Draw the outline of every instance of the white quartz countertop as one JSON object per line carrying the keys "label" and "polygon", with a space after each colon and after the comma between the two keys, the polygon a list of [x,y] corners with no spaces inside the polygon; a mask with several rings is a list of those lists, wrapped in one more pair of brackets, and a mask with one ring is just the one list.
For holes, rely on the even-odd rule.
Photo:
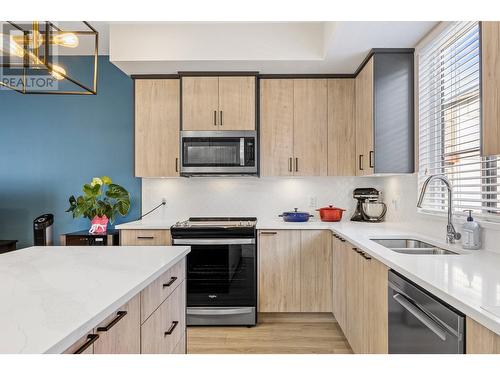
{"label": "white quartz countertop", "polygon": [[[443,238],[430,237],[422,233],[417,232],[405,224],[393,223],[371,223],[351,222],[346,219],[335,223],[322,222],[315,218],[303,223],[294,223],[284,222],[281,218],[259,217],[257,223],[257,229],[275,230],[286,229],[328,229],[341,236],[354,245],[419,285],[468,316],[500,335],[500,253],[485,250],[469,251],[462,250],[459,245],[450,246],[444,242],[445,234],[445,228],[443,224]],[[372,238],[410,238],[419,239],[437,246],[460,253],[460,255],[413,255],[397,253],[370,240]],[[173,223],[153,223],[150,228],[148,222],[140,222],[129,223],[135,229],[148,229],[169,228]]]}
{"label": "white quartz countertop", "polygon": [[[329,229],[344,238],[352,244],[406,277],[465,314],[500,335],[500,253],[484,250],[468,251],[464,250],[458,245],[448,245],[443,240],[430,237],[401,225],[394,223],[365,223],[345,221],[333,223],[327,223],[314,220],[303,223],[287,223],[280,220],[271,219],[258,221],[258,228],[271,230],[288,229]],[[370,240],[374,238],[410,238],[422,240],[436,246],[456,252],[460,255],[414,255],[397,253]],[[445,229],[443,225],[443,239],[445,236]]]}
{"label": "white quartz countertop", "polygon": [[0,255],[0,353],[60,353],[89,331],[154,280],[189,253],[190,248],[182,246],[166,246],[60,247],[32,247]]}

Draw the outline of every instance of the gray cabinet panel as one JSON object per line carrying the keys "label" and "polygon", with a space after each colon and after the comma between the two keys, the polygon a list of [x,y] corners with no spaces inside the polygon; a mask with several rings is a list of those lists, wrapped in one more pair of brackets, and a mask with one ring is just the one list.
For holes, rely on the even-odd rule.
{"label": "gray cabinet panel", "polygon": [[382,53],[374,55],[374,173],[413,173],[415,169],[414,160],[414,60],[413,53]]}

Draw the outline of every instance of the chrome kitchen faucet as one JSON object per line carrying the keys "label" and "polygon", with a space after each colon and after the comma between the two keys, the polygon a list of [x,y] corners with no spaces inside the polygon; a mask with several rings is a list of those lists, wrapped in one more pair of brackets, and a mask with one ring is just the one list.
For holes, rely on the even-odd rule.
{"label": "chrome kitchen faucet", "polygon": [[417,207],[421,208],[424,197],[428,186],[430,182],[437,179],[442,181],[445,185],[447,189],[448,193],[448,219],[446,241],[452,244],[457,240],[461,239],[461,234],[456,231],[452,223],[452,188],[450,183],[447,177],[440,175],[432,175],[427,178],[423,184],[417,204]]}

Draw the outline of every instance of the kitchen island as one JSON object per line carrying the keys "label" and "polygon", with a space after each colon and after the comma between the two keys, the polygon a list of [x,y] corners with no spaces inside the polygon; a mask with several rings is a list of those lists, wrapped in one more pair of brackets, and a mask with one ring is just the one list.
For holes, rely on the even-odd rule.
{"label": "kitchen island", "polygon": [[[66,247],[32,247],[0,255],[0,341],[0,353],[34,353],[93,352],[112,353],[124,344],[125,351],[138,353],[173,352],[175,346],[185,339],[185,257],[190,252],[190,247],[154,246]],[[153,334],[152,326],[161,332],[161,337],[153,337],[146,342],[148,335]],[[175,324],[163,318],[175,313],[179,314]],[[122,311],[124,304],[134,310],[127,313]],[[129,338],[119,332],[129,328]],[[72,348],[79,340],[83,343],[77,348]],[[185,352],[185,346],[176,352]],[[168,336],[163,331],[171,331]],[[124,342],[130,339],[133,343]]]}

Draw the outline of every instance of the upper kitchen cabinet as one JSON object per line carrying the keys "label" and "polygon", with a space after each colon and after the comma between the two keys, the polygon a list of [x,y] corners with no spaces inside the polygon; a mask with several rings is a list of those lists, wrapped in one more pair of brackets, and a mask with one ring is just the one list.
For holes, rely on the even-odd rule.
{"label": "upper kitchen cabinet", "polygon": [[498,74],[500,70],[500,22],[483,22],[481,24],[481,47],[482,103],[482,156],[488,156],[500,154],[500,78]]}
{"label": "upper kitchen cabinet", "polygon": [[223,76],[197,77],[187,76],[182,78],[182,129],[198,131],[229,130],[255,130],[255,105],[256,91],[255,76]]}
{"label": "upper kitchen cabinet", "polygon": [[328,141],[327,134],[328,130],[327,119],[327,79],[295,79],[294,84],[294,141],[293,145],[294,151],[294,176],[327,176],[327,147]]}
{"label": "upper kitchen cabinet", "polygon": [[180,85],[178,79],[135,79],[135,176],[140,177],[166,177],[179,176],[179,138],[180,116]]}
{"label": "upper kitchen cabinet", "polygon": [[328,79],[328,176],[354,176],[356,173],[356,167],[355,163],[356,159],[355,126],[355,79]]}
{"label": "upper kitchen cabinet", "polygon": [[412,49],[402,50],[374,50],[372,55],[357,76],[355,85],[356,101],[356,175],[361,176],[384,173],[414,173],[414,58]]}
{"label": "upper kitchen cabinet", "polygon": [[328,133],[327,114],[327,79],[262,79],[260,86],[260,142],[261,176],[327,176],[327,151]]}

